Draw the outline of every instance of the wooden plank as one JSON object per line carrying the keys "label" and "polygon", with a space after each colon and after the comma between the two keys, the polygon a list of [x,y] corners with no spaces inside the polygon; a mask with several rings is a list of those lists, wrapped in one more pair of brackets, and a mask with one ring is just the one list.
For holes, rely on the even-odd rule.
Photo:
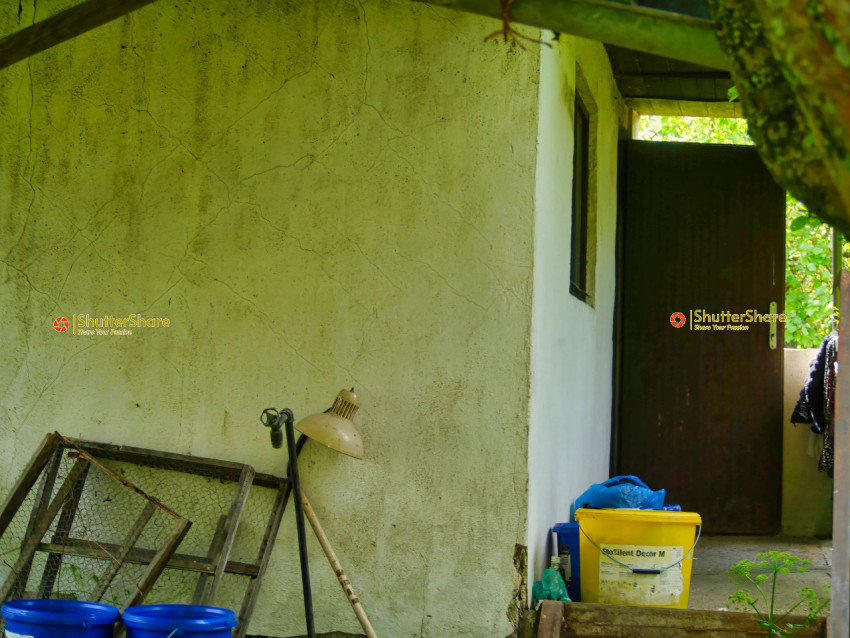
{"label": "wooden plank", "polygon": [[63,42],[74,38],[86,32],[123,16],[149,4],[156,0],[86,0],[79,4],[39,22],[9,35],[0,40],[0,69],[4,68]]}
{"label": "wooden plank", "polygon": [[[558,605],[562,607],[566,625],[560,634],[543,634],[548,638],[553,635],[562,638],[582,638],[592,636],[597,638],[682,638],[765,638],[765,629],[759,625],[755,615],[736,612],[725,612],[705,610],[690,610],[581,603],[553,603],[552,606]],[[805,630],[798,634],[798,638],[824,638],[826,634],[826,618],[815,618]],[[788,617],[787,622],[804,622],[804,616]],[[544,636],[538,633],[538,638]]]}
{"label": "wooden plank", "polygon": [[548,600],[542,602],[539,614],[539,623],[538,627],[537,638],[560,638],[565,626],[564,605],[558,602]]}
{"label": "wooden plank", "polygon": [[159,576],[168,563],[180,543],[188,532],[191,526],[191,522],[185,519],[178,519],[168,540],[152,559],[147,570],[136,585],[137,589],[130,596],[121,608],[122,612],[131,606],[142,604]]}
{"label": "wooden plank", "polygon": [[224,542],[216,549],[216,553],[213,558],[213,563],[217,566],[213,578],[207,579],[206,588],[202,597],[202,604],[212,605],[218,588],[235,539],[238,527],[248,496],[255,472],[251,466],[244,465],[239,479],[237,491],[233,499],[225,524],[225,535]]}
{"label": "wooden plank", "polygon": [[681,101],[699,101],[700,99],[698,80],[691,78],[679,78],[680,90],[677,98]]}
{"label": "wooden plank", "polygon": [[[81,499],[88,473],[89,466],[88,463],[79,480],[75,483],[70,497],[63,507],[51,542],[61,546],[68,537]],[[62,553],[54,552],[48,555],[42,575],[42,579],[38,591],[45,596],[53,589],[62,561]]]}
{"label": "wooden plank", "polygon": [[148,494],[130,481],[110,468],[104,465],[93,456],[75,444],[71,439],[67,439],[59,435],[61,442],[64,446],[74,448],[69,452],[69,456],[74,456],[78,458],[83,458],[94,465],[103,473],[125,487],[146,499],[154,503],[162,510],[174,518],[182,518],[176,513],[158,499]]}
{"label": "wooden plank", "polygon": [[716,92],[716,83],[714,79],[706,77],[698,80],[699,94],[699,100],[709,100],[713,101],[718,99]]}
{"label": "wooden plank", "polygon": [[[106,459],[136,464],[141,466],[174,471],[191,474],[198,474],[235,482],[239,480],[245,464],[202,457],[197,457],[176,453],[76,439],[66,439],[81,448],[96,458]],[[285,478],[263,473],[255,473],[253,485],[276,489],[285,483]]]}
{"label": "wooden plank", "polygon": [[637,74],[638,75],[619,76],[615,76],[617,86],[624,98],[647,96],[649,92],[647,86],[646,79],[643,75]]}
{"label": "wooden plank", "polygon": [[743,118],[743,112],[740,102],[716,102],[710,103],[709,111],[710,117],[739,118]]}
{"label": "wooden plank", "polygon": [[244,638],[247,631],[248,624],[256,604],[260,587],[271,556],[271,551],[277,536],[290,491],[288,482],[279,488],[272,512],[260,547],[258,571],[256,576],[249,583],[238,617],[239,623],[234,632],[233,638]]}
{"label": "wooden plank", "polygon": [[[731,63],[721,49],[710,20],[642,7],[613,0],[514,0],[510,6],[510,17],[516,23],[549,29],[553,31],[596,40],[604,43],[693,63],[716,69],[731,69]],[[501,4],[492,0],[426,0],[433,4],[501,19]]]}
{"label": "wooden plank", "polygon": [[[850,636],[850,524],[850,462],[850,389],[849,376],[839,374],[835,394],[834,454],[833,531],[832,597],[830,623],[830,636]],[[840,309],[838,363],[838,370],[850,371],[850,271],[840,271]]]}
{"label": "wooden plank", "polygon": [[[620,79],[646,79],[651,78],[664,79],[668,79],[672,78],[682,80],[686,79],[703,80],[729,79],[730,73],[726,71],[709,70],[701,71],[678,71],[667,68],[666,70],[656,71],[624,72],[615,71],[614,76],[619,86]],[[668,62],[670,61],[665,58],[659,58]]]}
{"label": "wooden plank", "polygon": [[70,496],[76,482],[87,468],[89,462],[79,458],[74,465],[46,511],[39,515],[31,535],[24,539],[18,559],[11,571],[0,591],[0,600],[6,600],[23,569],[31,560],[41,539],[65,502]]}
{"label": "wooden plank", "polygon": [[196,457],[175,453],[148,449],[75,439],[67,439],[94,457],[128,462],[143,466],[194,474],[201,474],[234,481],[240,476],[244,464],[235,462],[218,460],[201,457]]}
{"label": "wooden plank", "polygon": [[626,104],[632,109],[643,115],[654,115],[708,117],[742,118],[743,114],[740,103],[724,101],[705,101],[671,100],[647,97],[630,97],[625,99]]}
{"label": "wooden plank", "polygon": [[120,569],[124,566],[128,554],[138,540],[143,530],[157,510],[156,504],[148,502],[136,520],[126,536],[118,552],[112,556],[109,568],[101,575],[96,588],[92,594],[92,601],[99,602],[111,584]]}
{"label": "wooden plank", "polygon": [[711,77],[730,78],[730,72],[714,69],[701,65],[643,52],[636,51],[607,44],[603,46],[607,52],[616,78],[621,74],[671,73],[677,75],[699,77],[707,75]]}
{"label": "wooden plank", "polygon": [[[211,565],[217,553],[217,548],[223,545],[225,537],[225,526],[227,519],[227,515],[221,515],[219,519],[212,539],[207,557]],[[200,574],[192,599],[192,604],[201,604],[208,587],[209,580],[213,577],[213,573],[208,572],[204,572]]]}
{"label": "wooden plank", "polygon": [[613,69],[619,74],[638,74],[642,70],[639,61],[639,53],[632,50],[612,45],[604,45],[607,52]]}
{"label": "wooden plank", "polygon": [[[107,560],[112,560],[112,556],[121,551],[121,546],[109,543],[101,543],[95,544],[91,541],[76,539],[68,539],[62,546],[45,543],[39,543],[36,551],[60,551],[65,554]],[[215,572],[215,567],[209,559],[185,554],[179,554],[175,553],[171,558],[166,568],[187,571],[191,571],[211,574]],[[256,577],[258,571],[258,565],[243,562],[227,561],[224,572],[244,576]],[[156,554],[155,550],[140,548],[134,548],[129,551],[124,562],[138,564],[149,564]]]}
{"label": "wooden plank", "polygon": [[9,524],[12,520],[48,461],[59,446],[59,437],[54,432],[46,436],[21,474],[7,497],[0,511],[0,537],[4,534]]}
{"label": "wooden plank", "polygon": [[[22,538],[22,542],[34,533],[37,522],[48,508],[55,484],[55,480],[62,462],[63,451],[57,447],[48,466],[43,473],[43,479],[39,486],[35,496],[34,503],[26,529]],[[32,558],[23,565],[9,594],[9,598],[16,598],[26,589],[32,564]]]}

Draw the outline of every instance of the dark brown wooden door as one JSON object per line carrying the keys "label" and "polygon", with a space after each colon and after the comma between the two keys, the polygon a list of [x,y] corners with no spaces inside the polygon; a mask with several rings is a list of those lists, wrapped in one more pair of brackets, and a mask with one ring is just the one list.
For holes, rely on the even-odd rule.
{"label": "dark brown wooden door", "polygon": [[[748,310],[767,315],[773,301],[781,314],[784,303],[784,197],[752,147],[633,141],[625,143],[619,301],[620,309],[618,348],[619,396],[613,451],[616,473],[638,475],[654,489],[666,488],[668,502],[702,514],[705,532],[774,534],[779,531],[781,510],[782,398],[783,324],[777,323],[776,349],[769,348],[769,322],[747,321],[748,317],[715,317],[725,329],[716,329],[710,320],[697,323],[697,312],[746,314]],[[686,322],[675,328],[670,317],[681,311]],[[747,328],[734,330],[729,324]]]}

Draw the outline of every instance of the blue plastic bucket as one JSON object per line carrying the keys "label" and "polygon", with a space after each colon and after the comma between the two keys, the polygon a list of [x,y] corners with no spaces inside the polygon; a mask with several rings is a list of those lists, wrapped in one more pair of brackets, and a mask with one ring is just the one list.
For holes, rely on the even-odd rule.
{"label": "blue plastic bucket", "polygon": [[238,623],[236,615],[232,610],[216,607],[197,605],[163,604],[131,607],[123,612],[122,620],[127,629],[127,638],[160,638],[183,637],[190,638],[194,636],[201,638],[232,638],[232,630]]}
{"label": "blue plastic bucket", "polygon": [[565,574],[568,593],[572,602],[581,602],[580,546],[579,537],[579,523],[573,522],[556,524],[553,529],[557,537],[557,553],[561,559],[561,566],[566,569],[565,564],[569,564],[569,572]]}
{"label": "blue plastic bucket", "polygon": [[6,637],[13,638],[112,638],[114,625],[118,619],[119,610],[111,605],[90,602],[66,600],[33,599],[31,600],[15,600],[4,603],[0,609],[0,615],[6,619]]}

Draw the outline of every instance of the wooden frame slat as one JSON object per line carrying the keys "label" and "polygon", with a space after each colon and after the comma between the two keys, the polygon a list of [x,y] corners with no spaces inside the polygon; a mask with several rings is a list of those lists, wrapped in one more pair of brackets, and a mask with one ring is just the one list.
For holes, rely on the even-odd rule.
{"label": "wooden frame slat", "polygon": [[[63,507],[59,516],[56,529],[50,542],[61,546],[68,537],[82,496],[89,468],[87,464],[79,479],[73,486],[71,495]],[[42,575],[38,593],[43,597],[47,597],[53,588],[62,562],[62,553],[54,552],[48,555]]]}
{"label": "wooden frame slat", "polygon": [[[24,534],[23,539],[31,537],[35,530],[35,526],[40,517],[48,508],[62,459],[62,450],[57,448],[54,452],[48,464],[42,473],[42,480],[36,492],[34,505]],[[20,572],[16,575],[16,579],[9,594],[13,598],[21,596],[26,589],[32,564],[32,556],[21,568]]]}
{"label": "wooden frame slat", "polygon": [[271,556],[271,549],[274,544],[280,526],[287,501],[291,490],[284,478],[284,483],[279,487],[273,508],[258,554],[258,571],[256,575],[250,582],[238,615],[239,624],[235,630],[233,638],[245,638],[249,622],[257,601],[259,590]]}
{"label": "wooden frame slat", "polygon": [[191,526],[191,522],[182,518],[177,520],[167,542],[155,555],[144,574],[137,585],[136,591],[132,594],[121,608],[122,612],[129,607],[140,604],[144,601],[146,596],[150,591],[156,580],[165,568],[180,543],[188,532]]}
{"label": "wooden frame slat", "polygon": [[[67,441],[81,448],[97,458],[132,463],[145,467],[160,468],[190,474],[200,474],[231,481],[239,481],[245,464],[233,462],[142,448],[68,438]],[[253,485],[272,488],[277,488],[284,484],[286,479],[269,474],[254,473]]]}
{"label": "wooden frame slat", "polygon": [[[225,528],[227,519],[227,515],[220,515],[210,546],[207,558],[210,562],[211,568],[213,565],[213,561],[218,552],[218,548],[222,546],[226,537]],[[208,587],[209,580],[213,578],[216,570],[210,572],[204,572],[200,574],[192,599],[192,604],[201,604]]]}
{"label": "wooden frame slat", "polygon": [[44,439],[23,471],[7,497],[0,510],[0,537],[4,533],[48,461],[60,446],[60,437],[54,433],[50,433]]}
{"label": "wooden frame slat", "polygon": [[78,459],[50,504],[46,511],[40,512],[36,519],[31,535],[25,538],[16,564],[12,567],[11,571],[0,591],[0,600],[6,600],[12,590],[14,585],[19,580],[23,570],[30,562],[41,539],[65,502],[71,495],[75,483],[87,468],[89,461]]}
{"label": "wooden frame slat", "polygon": [[202,604],[212,605],[226,567],[226,563],[228,559],[234,543],[239,523],[245,506],[255,473],[251,466],[245,465],[241,472],[236,493],[233,498],[232,504],[224,526],[225,536],[220,547],[215,548],[217,553],[212,557],[217,570],[211,579],[207,579],[205,590],[202,596]]}
{"label": "wooden frame slat", "polygon": [[[107,561],[108,565],[92,595],[98,599],[103,597],[119,571],[128,563],[146,565],[146,570],[135,591],[125,602],[124,607],[142,603],[164,569],[200,572],[193,602],[214,604],[217,591],[225,574],[247,577],[248,581],[241,602],[238,625],[233,638],[244,638],[280,525],[289,490],[289,482],[284,478],[255,472],[251,465],[63,437],[57,432],[46,437],[8,497],[0,516],[0,523],[7,527],[39,478],[52,454],[56,454],[56,463],[69,458],[77,459],[75,467],[91,466],[148,500],[144,509],[120,544],[72,537],[72,528],[77,499],[67,479],[45,511],[33,512],[32,534],[25,543],[19,562],[10,576],[10,583],[16,582],[24,564],[29,564],[35,552],[45,552],[61,561],[64,556],[78,556]],[[227,515],[222,516],[206,557],[176,552],[192,523],[110,467],[103,464],[105,460],[237,483]],[[252,487],[274,489],[274,503],[262,506],[266,519],[263,537],[253,562],[232,561],[230,557]],[[134,547],[145,527],[159,509],[175,519],[175,526],[165,546],[154,548]],[[54,582],[46,570],[38,592],[26,592],[26,579],[21,586],[22,596],[53,595]],[[51,541],[43,543],[43,536],[57,515],[61,517]],[[45,483],[47,494],[54,489]],[[0,587],[0,601],[5,591]]]}
{"label": "wooden frame slat", "polygon": [[138,517],[125,538],[119,550],[114,556],[112,561],[106,571],[101,575],[97,587],[91,596],[95,602],[99,602],[111,584],[118,572],[126,562],[127,555],[138,540],[145,527],[157,510],[156,505],[149,501]]}
{"label": "wooden frame slat", "polygon": [[[110,560],[121,550],[121,546],[113,543],[101,543],[95,544],[90,541],[78,539],[68,538],[63,546],[41,543],[37,546],[37,551],[62,551],[64,554],[97,559]],[[215,567],[209,559],[197,557],[192,555],[175,553],[165,568],[211,574],[215,573]],[[258,572],[257,565],[243,562],[227,561],[224,572],[237,575],[255,577]],[[138,564],[148,564],[156,554],[154,550],[139,548],[133,548],[126,555],[124,562]]]}

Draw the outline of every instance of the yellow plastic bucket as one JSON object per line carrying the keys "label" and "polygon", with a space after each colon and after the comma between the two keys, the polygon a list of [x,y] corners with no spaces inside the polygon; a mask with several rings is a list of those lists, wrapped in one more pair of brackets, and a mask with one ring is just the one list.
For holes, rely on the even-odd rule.
{"label": "yellow plastic bucket", "polygon": [[581,590],[581,602],[590,602],[655,607],[687,609],[692,566],[693,550],[699,538],[701,518],[697,513],[626,509],[578,509],[575,514],[579,527]]}

